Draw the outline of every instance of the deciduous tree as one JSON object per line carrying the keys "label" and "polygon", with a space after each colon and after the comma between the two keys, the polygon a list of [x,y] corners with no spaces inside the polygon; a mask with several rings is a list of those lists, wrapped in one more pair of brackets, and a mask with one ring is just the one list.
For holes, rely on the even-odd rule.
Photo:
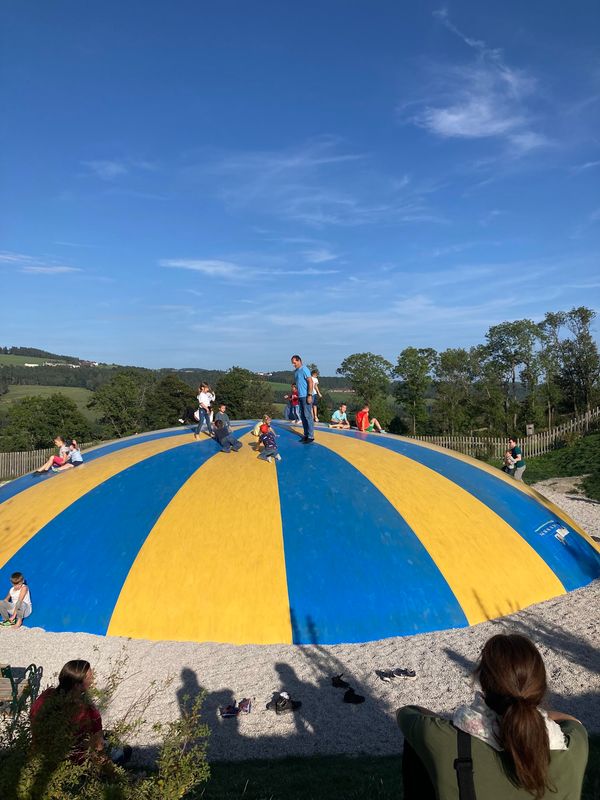
{"label": "deciduous tree", "polygon": [[18,450],[32,450],[52,446],[54,438],[58,435],[83,441],[90,436],[90,424],[79,410],[75,402],[65,395],[58,392],[47,397],[37,396],[25,397],[10,404],[6,416],[6,427],[1,431],[0,440],[3,451]]}
{"label": "deciduous tree", "polygon": [[125,370],[116,374],[112,379],[97,390],[88,405],[99,410],[101,414],[101,422],[105,425],[109,435],[119,437],[130,435],[145,430],[146,426],[146,405],[148,397],[155,385],[155,380],[151,374],[134,370]]}
{"label": "deciduous tree", "polygon": [[233,366],[217,381],[215,388],[218,403],[225,403],[228,407],[229,416],[233,419],[250,419],[259,418],[266,414],[273,415],[272,392],[268,383],[254,373],[241,367]]}
{"label": "deciduous tree", "polygon": [[427,412],[425,402],[427,392],[432,383],[432,371],[435,366],[437,354],[433,348],[421,348],[407,347],[400,353],[394,372],[399,379],[396,389],[397,398],[404,408],[411,421],[411,430],[414,436],[417,431],[418,423],[423,423],[427,418]]}

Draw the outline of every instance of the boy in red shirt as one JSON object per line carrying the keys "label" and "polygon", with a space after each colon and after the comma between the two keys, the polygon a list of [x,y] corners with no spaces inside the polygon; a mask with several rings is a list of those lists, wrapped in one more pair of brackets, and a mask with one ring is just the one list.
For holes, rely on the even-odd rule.
{"label": "boy in red shirt", "polygon": [[377,431],[379,434],[384,432],[376,418],[369,420],[369,405],[365,404],[361,410],[356,415],[356,424],[359,431],[364,432],[370,432]]}

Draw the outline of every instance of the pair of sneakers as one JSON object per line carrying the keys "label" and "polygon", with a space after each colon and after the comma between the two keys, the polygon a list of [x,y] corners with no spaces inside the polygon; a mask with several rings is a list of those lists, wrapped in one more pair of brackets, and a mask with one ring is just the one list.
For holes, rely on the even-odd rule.
{"label": "pair of sneakers", "polygon": [[416,679],[416,672],[412,670],[403,668],[397,668],[393,670],[376,670],[375,673],[383,682],[392,682],[397,679],[402,678],[411,680]]}
{"label": "pair of sneakers", "polygon": [[301,701],[292,700],[287,692],[283,691],[274,695],[271,701],[266,704],[266,708],[269,710],[273,710],[278,715],[294,712],[301,707],[302,703]]}
{"label": "pair of sneakers", "polygon": [[278,452],[273,458],[273,456],[269,456],[267,457],[267,461],[271,464],[274,458],[277,461],[282,461],[281,456]]}
{"label": "pair of sneakers", "polygon": [[233,703],[225,707],[219,708],[220,717],[227,718],[235,717],[242,713],[250,713],[252,708],[252,700],[249,698],[243,698],[237,705],[235,699]]}
{"label": "pair of sneakers", "polygon": [[351,704],[360,704],[365,701],[365,697],[357,694],[350,684],[343,679],[343,673],[332,677],[331,681],[332,685],[336,688],[346,689],[343,698],[343,702]]}

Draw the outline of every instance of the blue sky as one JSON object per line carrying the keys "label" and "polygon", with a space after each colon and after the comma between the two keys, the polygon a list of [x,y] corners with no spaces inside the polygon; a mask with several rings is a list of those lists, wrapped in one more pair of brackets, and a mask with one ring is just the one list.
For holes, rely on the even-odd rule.
{"label": "blue sky", "polygon": [[405,346],[467,346],[481,342],[489,325],[582,304],[600,310],[600,53],[600,11],[596,2],[413,3],[324,0],[317,2],[199,0],[84,3],[68,0],[44,2],[3,3],[0,89],[2,106],[0,272],[5,297],[0,322],[0,344],[31,345],[99,360],[153,366],[284,369],[295,351],[330,375],[348,353],[372,350],[393,360]]}

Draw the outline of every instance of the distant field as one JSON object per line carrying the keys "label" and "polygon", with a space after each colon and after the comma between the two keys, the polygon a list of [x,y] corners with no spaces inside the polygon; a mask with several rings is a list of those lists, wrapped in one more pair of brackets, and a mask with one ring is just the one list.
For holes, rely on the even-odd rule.
{"label": "distant field", "polygon": [[[345,402],[351,405],[356,400],[356,396],[352,391],[332,389],[323,387],[323,391],[327,392],[335,403]],[[274,394],[279,396],[278,399],[282,399],[284,395],[288,393],[290,389],[290,385],[286,383],[268,381],[269,385],[272,389]]]}
{"label": "distant field", "polygon": [[7,366],[22,366],[26,363],[42,364],[49,359],[30,356],[12,355],[0,354],[0,366],[4,365]]}
{"label": "distant field", "polygon": [[87,408],[87,404],[94,393],[86,388],[76,387],[68,387],[37,385],[13,385],[9,387],[8,392],[0,397],[0,405],[4,405],[15,401],[27,396],[40,396],[47,397],[53,394],[60,393],[72,399],[86,418],[93,421],[97,420],[97,415],[94,411]]}

